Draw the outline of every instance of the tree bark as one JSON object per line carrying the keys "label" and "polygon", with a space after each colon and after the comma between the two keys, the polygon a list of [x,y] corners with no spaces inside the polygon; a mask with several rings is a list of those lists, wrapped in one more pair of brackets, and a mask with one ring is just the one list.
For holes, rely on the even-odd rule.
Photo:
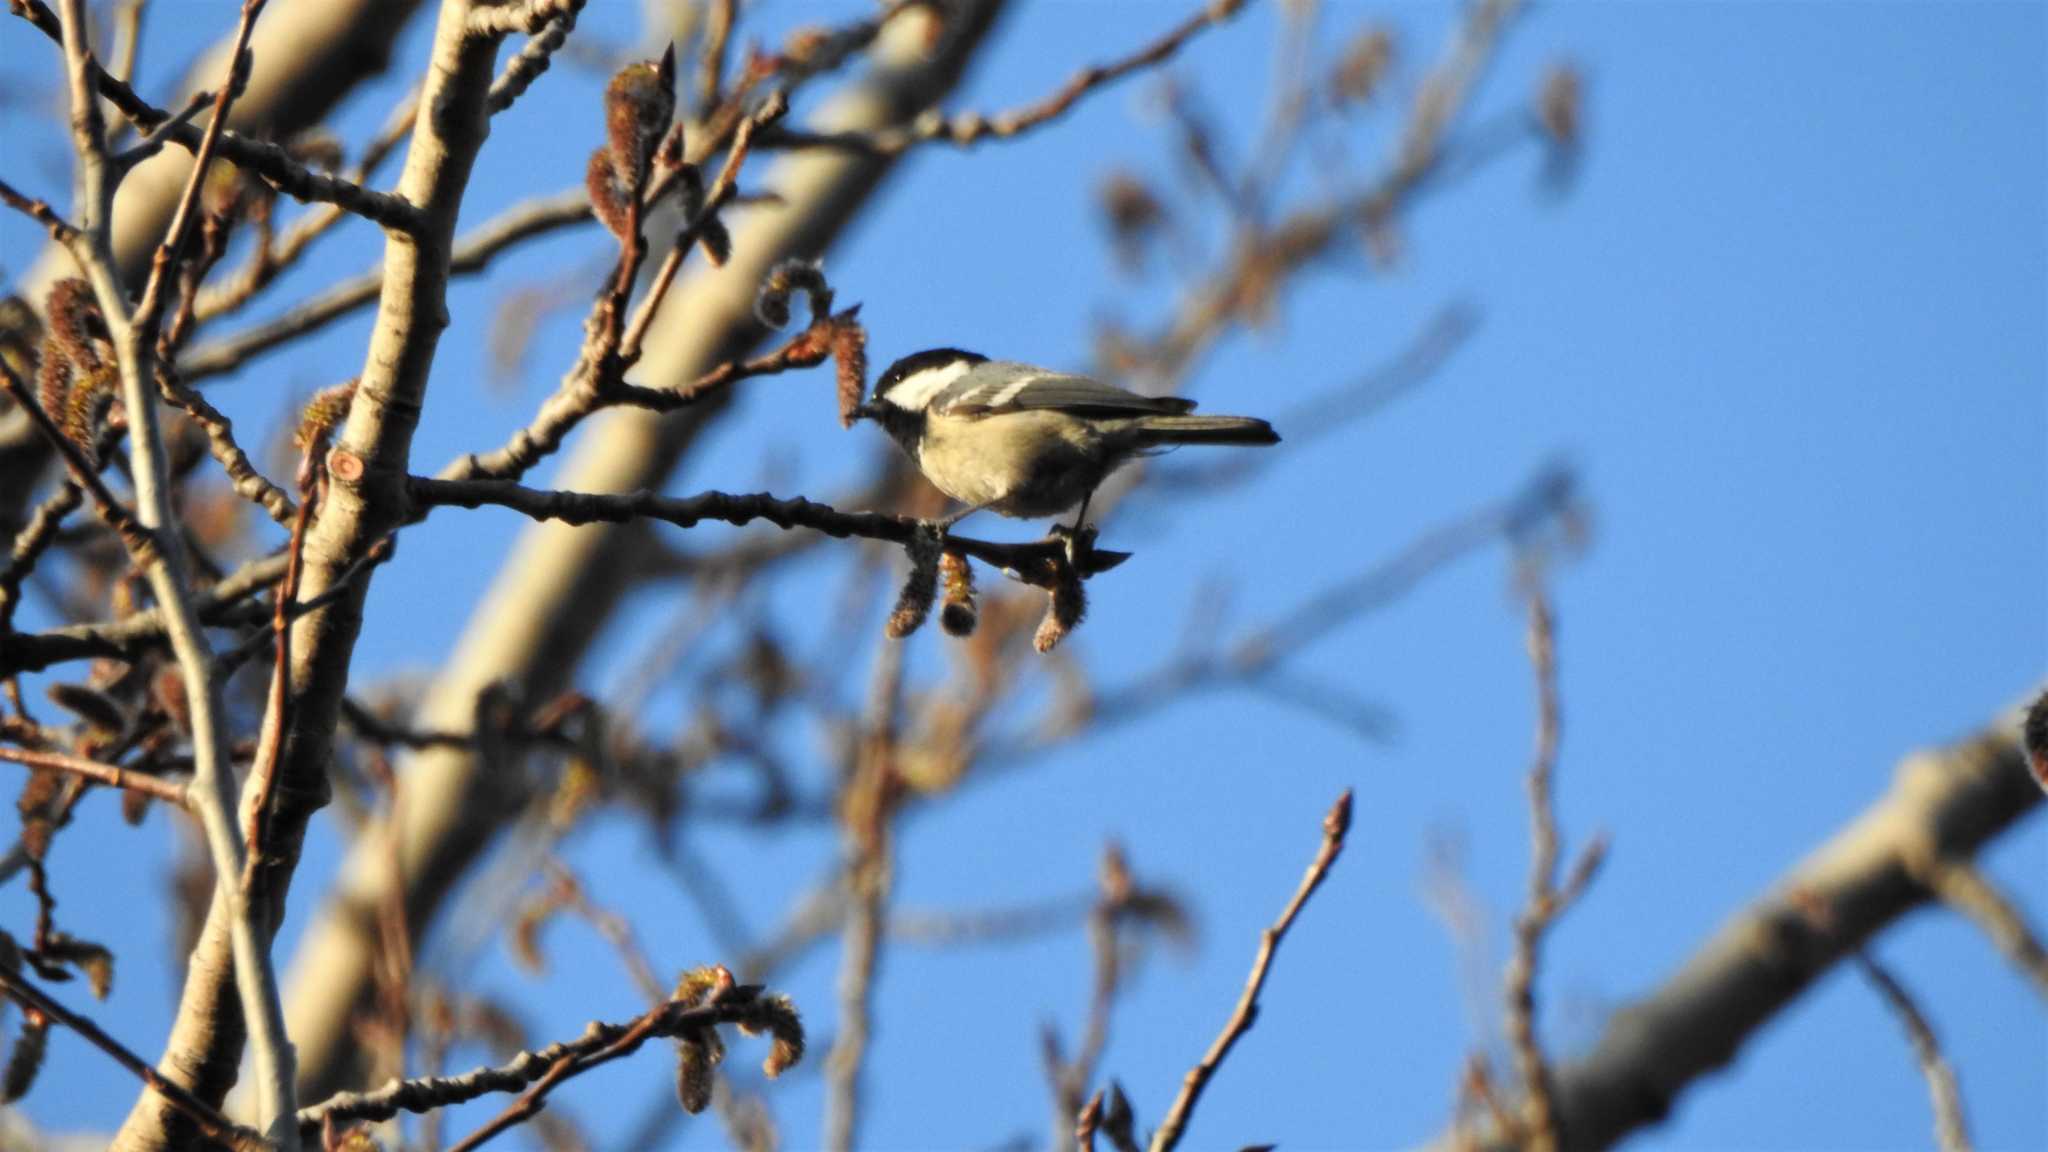
{"label": "tree bark", "polygon": [[[417,232],[387,234],[382,295],[365,364],[347,420],[330,455],[327,493],[304,543],[299,596],[315,600],[348,578],[357,561],[404,521],[410,445],[441,330],[447,325],[446,287],[454,230],[472,163],[489,130],[485,104],[499,42],[466,34],[468,0],[443,0],[415,129],[397,192],[422,211]],[[278,731],[275,712],[260,736],[255,763],[276,765],[260,861],[251,871],[250,898],[266,902],[265,925],[275,934],[307,822],[328,797],[327,765],[371,573],[357,574],[332,604],[298,619],[292,629],[290,732]],[[195,949],[161,1071],[216,1106],[233,1084],[247,1029],[234,988],[228,902],[215,897]],[[143,1093],[113,1144],[121,1152],[185,1146],[192,1138],[188,1121],[153,1092]],[[253,776],[243,793],[243,822],[265,790]]]}
{"label": "tree bark", "polygon": [[[1959,744],[1909,757],[1899,768],[1892,786],[1870,809],[1801,862],[1767,896],[1735,915],[1660,988],[1615,1013],[1591,1054],[1556,1071],[1556,1096],[1565,1149],[1604,1149],[1665,1118],[1679,1095],[1700,1078],[1731,1063],[1751,1036],[1790,1005],[1821,976],[1909,912],[1935,897],[1923,881],[1933,863],[1966,860],[2042,805],[2043,794],[2029,773],[2015,713],[1992,729]],[[1498,1132],[1487,1134],[1487,1147],[1511,1148]],[[1439,1148],[1465,1146],[1446,1136]]]}
{"label": "tree bark", "polygon": [[[319,123],[359,82],[385,69],[393,43],[420,0],[273,0],[251,38],[252,67],[248,86],[232,107],[227,126],[255,137],[282,139]],[[114,260],[130,284],[145,272],[191,170],[192,157],[182,149],[169,146],[123,178],[114,201],[111,242]],[[48,465],[48,449],[24,417],[10,408],[0,419],[0,524],[15,526]],[[17,290],[37,308],[53,281],[77,274],[69,254],[51,243],[22,277]],[[225,71],[225,42],[194,64],[171,107],[182,106],[186,94],[215,84]],[[160,19],[181,15],[166,7],[158,12]]]}
{"label": "tree bark", "polygon": [[[501,683],[526,700],[542,700],[568,686],[590,643],[633,583],[633,552],[646,527],[537,525],[526,529],[423,703],[416,722],[435,729],[470,730],[484,688]],[[838,236],[893,167],[893,159],[849,151],[819,150],[785,156],[756,183],[779,194],[782,205],[752,212],[733,231],[733,256],[724,269],[681,282],[669,293],[647,339],[637,375],[652,387],[676,387],[756,344],[765,333],[752,312],[757,288],[769,269],[786,258],[819,256]],[[376,942],[371,926],[391,884],[381,827],[360,836],[335,889],[310,926],[287,977],[287,1026],[299,1048],[302,1098],[316,1101],[348,1084],[355,1047],[349,1020],[370,994]],[[399,852],[408,928],[417,937],[430,925],[454,884],[497,833],[510,796],[505,773],[487,773],[473,752],[443,747],[412,756],[405,768],[405,815]],[[997,15],[1001,0],[982,0],[954,10],[935,52],[901,20],[877,43],[875,71],[834,98],[816,117],[821,130],[865,131],[906,123],[953,87]],[[702,428],[724,408],[722,397],[669,418],[615,409],[587,423],[559,481],[564,487],[598,493],[660,488]]]}

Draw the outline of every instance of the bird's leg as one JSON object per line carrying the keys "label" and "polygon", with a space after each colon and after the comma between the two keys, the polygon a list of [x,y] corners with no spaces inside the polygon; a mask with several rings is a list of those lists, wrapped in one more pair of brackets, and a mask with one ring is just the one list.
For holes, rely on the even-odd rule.
{"label": "bird's leg", "polygon": [[1092,501],[1093,491],[1092,487],[1085,496],[1081,503],[1075,519],[1070,529],[1071,534],[1077,536],[1085,527],[1085,518],[1089,505]]}
{"label": "bird's leg", "polygon": [[1074,521],[1070,526],[1054,524],[1053,533],[1064,538],[1067,560],[1070,565],[1078,568],[1078,555],[1084,546],[1083,541],[1092,546],[1092,533],[1088,532],[1085,521],[1086,513],[1094,495],[1091,488],[1081,503]]}

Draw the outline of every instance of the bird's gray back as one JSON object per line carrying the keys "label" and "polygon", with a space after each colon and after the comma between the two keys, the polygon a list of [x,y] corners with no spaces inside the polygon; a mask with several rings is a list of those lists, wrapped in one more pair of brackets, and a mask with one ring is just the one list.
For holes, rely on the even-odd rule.
{"label": "bird's gray back", "polygon": [[935,396],[932,403],[934,410],[962,416],[989,415],[1025,410],[1126,411],[1133,413],[1179,413],[1193,409],[1193,403],[1176,397],[1146,397],[1084,376],[1061,373],[1013,361],[986,361],[974,367]]}

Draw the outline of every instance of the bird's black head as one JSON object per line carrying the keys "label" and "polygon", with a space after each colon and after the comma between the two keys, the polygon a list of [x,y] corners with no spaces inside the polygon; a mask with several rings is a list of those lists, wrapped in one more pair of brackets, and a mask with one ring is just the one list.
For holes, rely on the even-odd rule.
{"label": "bird's black head", "polygon": [[934,348],[899,358],[876,381],[871,399],[856,409],[855,416],[874,420],[908,450],[913,452],[924,423],[926,411],[934,397],[977,365],[986,361],[988,357],[955,348]]}
{"label": "bird's black head", "polygon": [[884,405],[908,411],[923,411],[934,396],[988,357],[955,348],[935,348],[911,354],[893,362],[876,382],[872,400],[864,407],[871,408]]}

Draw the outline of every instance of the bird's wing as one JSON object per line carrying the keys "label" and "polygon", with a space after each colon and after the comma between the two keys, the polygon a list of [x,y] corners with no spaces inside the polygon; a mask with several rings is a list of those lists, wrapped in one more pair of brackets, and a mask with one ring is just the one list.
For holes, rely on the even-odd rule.
{"label": "bird's wing", "polygon": [[1178,397],[1146,397],[1084,376],[1060,373],[1015,363],[991,362],[979,365],[933,399],[933,408],[948,414],[973,417],[1027,410],[1048,410],[1123,413],[1182,413],[1192,410],[1195,403]]}

